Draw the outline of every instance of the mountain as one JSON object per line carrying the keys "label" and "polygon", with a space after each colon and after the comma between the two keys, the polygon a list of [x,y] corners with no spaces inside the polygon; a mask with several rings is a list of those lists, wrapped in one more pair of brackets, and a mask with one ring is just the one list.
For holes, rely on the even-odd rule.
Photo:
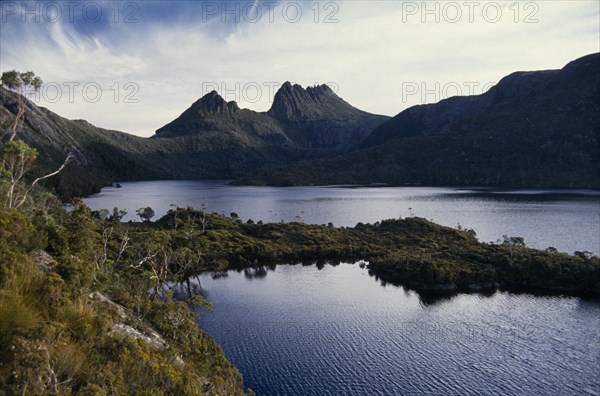
{"label": "mountain", "polygon": [[[149,155],[153,153],[160,153],[161,148],[150,140],[119,132],[98,128],[83,120],[68,120],[27,100],[27,106],[22,127],[16,136],[40,151],[32,173],[36,176],[58,168],[70,151],[75,155],[76,163],[69,164],[59,176],[48,180],[49,184],[63,196],[78,196],[87,195],[116,180],[139,180],[171,177],[171,172]],[[0,129],[4,130],[12,124],[18,107],[18,99],[15,93],[0,87]]]}
{"label": "mountain", "polygon": [[504,78],[494,87],[482,95],[450,98],[438,103],[411,107],[379,126],[352,152],[332,158],[322,159],[285,167],[269,167],[245,182],[252,183],[283,185],[297,184],[382,183],[401,185],[409,184],[526,187],[600,187],[600,54],[596,53],[573,61],[560,70],[525,72],[516,72]]}
{"label": "mountain", "polygon": [[368,113],[353,107],[342,99],[328,85],[319,85],[304,89],[299,85],[286,82],[276,93],[272,107],[266,114],[279,121],[286,133],[291,139],[302,147],[338,149],[345,150],[362,142],[371,132],[374,128],[390,118],[389,117]]}
{"label": "mountain", "polygon": [[[17,136],[41,152],[31,175],[38,176],[50,169],[57,169],[69,152],[74,153],[77,162],[71,164],[58,176],[49,180],[49,185],[64,197],[88,195],[115,181],[170,179],[234,178],[244,176],[266,164],[275,163],[280,164],[300,158],[296,149],[290,146],[289,141],[282,133],[276,131],[277,143],[268,144],[269,134],[261,140],[248,131],[233,127],[225,132],[208,132],[204,135],[183,134],[166,138],[143,138],[121,132],[99,128],[83,120],[68,120],[43,107],[39,107],[28,100],[23,124]],[[18,105],[17,94],[0,87],[0,128],[5,129],[12,124]]]}
{"label": "mountain", "polygon": [[292,144],[277,123],[265,114],[239,108],[236,102],[226,102],[216,91],[212,91],[194,103],[175,120],[156,131],[155,138],[168,138],[186,136],[194,136],[203,138],[209,145],[211,141],[207,137],[222,141],[224,137],[231,144],[236,140],[246,144],[268,144],[287,145]]}
{"label": "mountain", "polygon": [[347,151],[349,147],[359,145],[372,131],[372,130],[390,117],[371,114],[354,108],[342,99],[327,85],[321,85],[305,88],[287,82],[276,92],[271,109],[265,113],[261,113],[239,108],[235,102],[227,102],[215,91],[204,96],[172,122],[157,130],[155,138],[167,138],[194,135],[200,137],[209,145],[215,142],[222,144],[259,145],[263,147],[274,146],[289,148],[294,147],[309,156],[307,149],[321,149],[327,153]]}
{"label": "mountain", "polygon": [[[516,129],[538,135],[549,129],[556,129],[558,118],[568,118],[569,123],[575,121],[577,125],[569,125],[571,129],[589,129],[598,118],[587,118],[597,116],[600,80],[600,54],[592,54],[570,63],[561,70],[555,70],[531,72],[515,72],[504,78],[482,96],[454,97],[432,105],[415,106],[399,114],[388,122],[379,126],[361,146],[366,147],[373,146],[397,138],[406,138],[414,136],[447,133],[459,133],[468,129],[498,129],[507,131]],[[510,120],[509,124],[493,123],[496,119],[503,122]]]}
{"label": "mountain", "polygon": [[[330,91],[328,87],[322,86],[317,89],[308,88],[317,102],[304,101],[297,103],[301,108],[311,108],[310,112],[306,111],[297,119],[310,125],[310,130],[302,130],[299,121],[280,121],[274,116],[241,108],[234,102],[227,102],[215,91],[202,97],[176,119],[158,130],[152,138],[143,138],[116,131],[99,128],[83,120],[68,120],[29,101],[22,126],[17,136],[41,152],[32,175],[41,175],[44,170],[58,168],[69,152],[74,152],[77,164],[71,164],[57,177],[50,180],[49,184],[64,197],[88,195],[115,181],[162,179],[225,179],[245,177],[263,166],[287,164],[301,160],[312,159],[343,152],[347,142],[355,139],[357,144],[373,129],[365,127],[357,135],[356,119],[381,119],[353,108],[338,98],[336,106],[352,116],[344,120],[335,114],[336,107],[324,99],[324,92]],[[0,129],[8,128],[12,123],[18,107],[18,95],[0,86]],[[294,140],[299,136],[331,135],[333,132],[340,143],[304,145]],[[277,94],[278,100],[285,100],[285,86]],[[330,121],[336,128],[326,125]]]}

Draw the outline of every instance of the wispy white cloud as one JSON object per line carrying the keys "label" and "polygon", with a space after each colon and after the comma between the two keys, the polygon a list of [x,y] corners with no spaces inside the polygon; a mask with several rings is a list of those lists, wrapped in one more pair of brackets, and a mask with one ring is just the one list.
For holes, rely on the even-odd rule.
{"label": "wispy white cloud", "polygon": [[[218,86],[228,100],[238,99],[241,106],[265,112],[270,106],[270,83],[296,82],[306,86],[316,83],[333,83],[343,98],[355,106],[371,112],[393,115],[410,105],[440,100],[444,89],[459,84],[467,94],[469,84],[494,82],[512,71],[557,68],[580,56],[600,50],[597,22],[600,17],[600,3],[593,1],[555,1],[521,2],[513,9],[515,2],[500,2],[502,17],[494,23],[492,8],[484,15],[481,10],[492,2],[481,2],[470,23],[464,3],[456,1],[464,15],[460,21],[452,23],[451,9],[443,8],[448,2],[426,2],[428,14],[424,14],[423,2],[363,1],[317,3],[319,13],[313,2],[302,2],[302,15],[294,24],[296,4],[282,2],[272,11],[273,22],[263,1],[238,2],[239,10],[255,10],[241,16],[240,23],[232,23],[234,15],[227,15],[223,24],[220,12],[235,10],[236,2],[213,2],[217,9],[194,5],[187,14],[184,2],[175,2],[179,7],[170,14],[167,3],[156,3],[154,11],[141,2],[135,23],[124,23],[122,9],[116,24],[112,19],[108,25],[86,26],[86,21],[50,23],[23,22],[11,15],[0,27],[0,65],[2,69],[32,69],[47,81],[63,87],[63,97],[55,103],[46,98],[41,104],[69,118],[84,118],[97,125],[148,136],[181,113],[207,89]],[[102,98],[95,102],[87,100],[81,88],[88,83],[87,99],[93,98],[98,85],[102,90]],[[423,98],[422,92],[406,95],[407,84],[428,90]],[[71,102],[64,82],[78,82]],[[255,17],[257,9],[264,14],[256,23],[250,23],[249,16]],[[262,96],[256,100],[256,86],[261,88]],[[538,22],[524,23],[529,15]]]}

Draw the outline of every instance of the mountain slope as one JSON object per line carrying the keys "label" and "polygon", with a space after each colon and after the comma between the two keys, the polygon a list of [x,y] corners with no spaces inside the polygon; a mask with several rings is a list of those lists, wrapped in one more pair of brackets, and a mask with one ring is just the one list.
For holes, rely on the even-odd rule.
{"label": "mountain slope", "polygon": [[[73,152],[77,161],[68,165],[59,176],[47,181],[62,195],[68,196],[87,195],[116,180],[140,180],[170,177],[172,172],[156,163],[147,154],[159,152],[160,148],[150,140],[119,132],[102,129],[82,120],[69,120],[61,117],[45,108],[37,106],[31,102],[27,102],[27,108],[22,126],[17,136],[38,150],[40,154],[32,171],[32,175],[39,175],[51,169],[56,169],[64,160],[69,152]],[[17,94],[0,87],[0,128],[4,130],[13,122],[18,105]]]}
{"label": "mountain slope", "polygon": [[[353,123],[354,119],[345,122],[324,104],[313,104],[313,115],[318,119],[309,132],[292,128],[302,128],[297,123],[293,127],[266,114],[239,108],[235,102],[227,102],[214,91],[197,101],[178,118],[158,130],[153,138],[143,138],[116,131],[111,131],[96,127],[83,120],[69,120],[28,101],[23,124],[17,136],[39,150],[40,156],[31,175],[40,175],[49,169],[57,169],[69,152],[74,152],[77,162],[70,164],[59,176],[48,181],[63,197],[87,195],[114,181],[125,181],[159,179],[223,179],[244,177],[266,165],[282,165],[305,159],[313,159],[340,152],[342,144],[326,146],[311,147],[297,143],[290,136],[297,134],[315,134],[329,121],[323,117],[337,117],[330,121],[343,126]],[[12,125],[18,106],[17,94],[0,87],[0,128],[5,129]],[[342,128],[335,131],[339,136],[344,135],[346,140],[353,139],[352,128]],[[348,111],[353,114],[363,113],[346,104]],[[361,131],[362,137],[372,129]],[[346,137],[345,130],[351,131]]]}
{"label": "mountain slope", "polygon": [[435,104],[411,107],[376,128],[357,151],[338,157],[303,163],[290,167],[265,169],[249,182],[281,185],[302,184],[372,183],[407,184],[507,186],[518,187],[600,187],[600,54],[592,54],[572,62],[560,70],[512,73],[485,94],[471,97],[454,97]]}
{"label": "mountain slope", "polygon": [[377,126],[389,119],[389,117],[370,114],[353,107],[336,95],[330,87],[323,85],[305,88],[287,82],[276,92],[271,109],[264,114],[245,109],[240,109],[235,102],[226,102],[215,90],[201,98],[175,120],[156,131],[155,138],[168,138],[194,135],[209,145],[218,142],[222,144],[237,142],[241,145],[279,146],[277,148],[321,149],[325,152],[341,152],[347,150],[350,146],[357,145]]}

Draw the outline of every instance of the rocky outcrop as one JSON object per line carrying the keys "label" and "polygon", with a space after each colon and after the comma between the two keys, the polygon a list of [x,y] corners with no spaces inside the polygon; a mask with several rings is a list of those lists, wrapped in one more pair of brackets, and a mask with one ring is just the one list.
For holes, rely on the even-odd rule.
{"label": "rocky outcrop", "polygon": [[304,89],[300,85],[287,82],[275,94],[274,101],[271,108],[266,114],[282,123],[289,136],[299,145],[310,148],[325,148],[345,151],[351,147],[360,144],[371,132],[375,128],[390,117],[371,114],[355,108],[343,100],[328,85],[318,85]]}
{"label": "rocky outcrop", "polygon": [[356,113],[357,109],[355,109],[336,95],[332,89],[326,85],[319,85],[305,89],[297,84],[292,85],[290,82],[285,82],[275,95],[271,109],[266,114],[280,121],[289,122],[322,119],[342,119],[349,114]]}
{"label": "rocky outcrop", "polygon": [[167,347],[167,343],[161,335],[149,326],[130,316],[122,305],[116,303],[102,293],[96,291],[89,294],[89,299],[95,304],[113,313],[118,319],[112,326],[112,331],[115,335],[123,337],[130,337],[144,341],[150,346],[159,349],[163,349]]}

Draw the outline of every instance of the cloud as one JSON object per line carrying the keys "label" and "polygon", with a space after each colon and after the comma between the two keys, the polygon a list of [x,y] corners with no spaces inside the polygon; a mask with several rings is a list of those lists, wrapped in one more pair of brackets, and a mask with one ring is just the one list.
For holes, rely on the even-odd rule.
{"label": "cloud", "polygon": [[[68,118],[84,118],[97,125],[147,136],[176,117],[203,94],[216,87],[229,100],[238,100],[241,106],[264,112],[269,108],[275,84],[291,81],[306,85],[330,82],[342,97],[355,106],[371,112],[392,115],[412,105],[442,99],[444,94],[475,91],[515,70],[559,68],[579,56],[598,51],[600,6],[596,1],[554,2],[480,2],[472,11],[462,2],[399,2],[377,1],[327,2],[267,2],[255,0],[240,2],[86,2],[73,14],[78,17],[51,22],[42,9],[39,23],[30,15],[23,23],[22,9],[8,9],[6,1],[0,3],[2,10],[0,65],[2,69],[32,69],[50,84],[40,99],[41,104]],[[95,5],[102,9],[102,18],[93,22]],[[491,3],[501,5],[501,17],[496,18],[498,9]],[[407,90],[416,86],[418,91],[408,95]],[[62,89],[60,100],[55,99],[58,89]],[[88,16],[83,12],[88,5]]]}

